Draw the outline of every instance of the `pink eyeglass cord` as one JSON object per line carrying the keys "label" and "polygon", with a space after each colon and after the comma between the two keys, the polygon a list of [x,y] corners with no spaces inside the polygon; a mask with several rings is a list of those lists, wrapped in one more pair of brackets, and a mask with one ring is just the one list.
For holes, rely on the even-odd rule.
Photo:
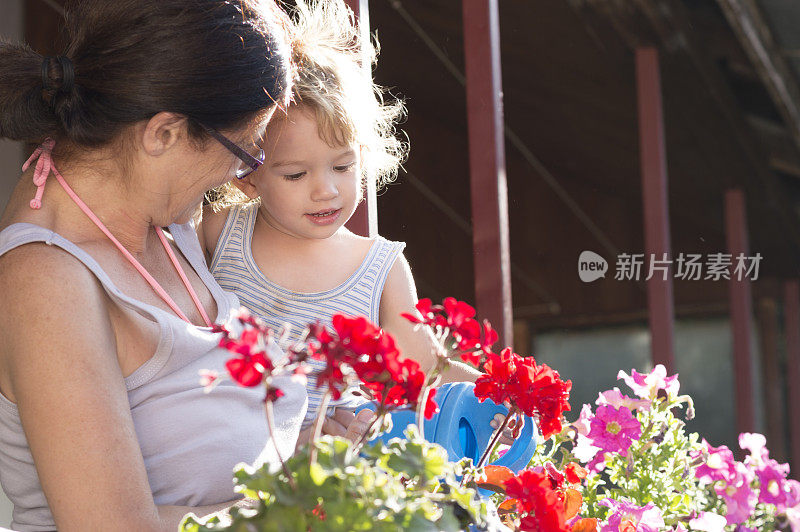
{"label": "pink eyeglass cord", "polygon": [[[104,234],[109,238],[125,257],[137,270],[164,302],[184,321],[192,323],[165,290],[113,235],[86,204],[80,199],[53,164],[51,153],[55,143],[54,139],[48,138],[39,146],[22,166],[22,172],[26,171],[35,158],[36,163],[33,181],[37,188],[35,196],[30,202],[30,207],[34,209],[41,208],[43,194],[46,182],[51,171],[61,186],[77,205]],[[207,326],[212,327],[212,323],[165,236],[161,227],[155,227],[156,233],[178,274]]]}

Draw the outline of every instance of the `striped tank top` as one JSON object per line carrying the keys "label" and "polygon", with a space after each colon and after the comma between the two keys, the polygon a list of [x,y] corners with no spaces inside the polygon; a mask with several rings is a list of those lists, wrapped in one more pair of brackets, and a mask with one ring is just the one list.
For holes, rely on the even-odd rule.
{"label": "striped tank top", "polygon": [[[278,331],[288,326],[288,344],[297,342],[308,324],[318,321],[332,330],[331,321],[333,314],[340,313],[355,316],[364,316],[374,323],[379,323],[379,305],[385,281],[394,262],[405,247],[404,243],[389,241],[378,235],[362,263],[348,279],[334,289],[313,293],[295,292],[282,287],[269,280],[256,265],[251,249],[251,241],[258,211],[258,205],[232,207],[220,236],[210,264],[210,271],[223,289],[235,292],[243,306],[265,321],[272,330]],[[324,367],[324,362],[312,359],[308,382],[308,408],[303,427],[309,426],[315,418],[325,391],[323,387],[317,388],[316,376]],[[352,407],[364,402],[363,398],[345,393],[339,401],[329,403],[333,406]]]}

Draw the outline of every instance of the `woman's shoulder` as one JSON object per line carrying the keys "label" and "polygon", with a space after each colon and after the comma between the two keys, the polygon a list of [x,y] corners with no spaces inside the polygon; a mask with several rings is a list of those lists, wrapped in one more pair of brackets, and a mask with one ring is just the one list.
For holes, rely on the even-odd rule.
{"label": "woman's shoulder", "polygon": [[[102,338],[107,324],[107,312],[102,287],[92,273],[78,258],[58,247],[42,242],[32,242],[14,248],[0,256],[0,291],[3,295],[3,303],[0,307],[0,335],[4,340],[0,353],[0,367],[9,367],[16,354],[31,358],[31,348],[49,350],[66,334],[73,337],[82,330],[98,338]],[[54,357],[53,364],[60,364]]]}
{"label": "woman's shoulder", "polygon": [[42,304],[52,305],[60,300],[68,300],[77,304],[91,292],[101,293],[101,288],[94,275],[77,257],[60,247],[51,245],[47,242],[30,242],[11,249],[0,256],[0,293],[4,293],[4,305],[0,306],[4,312],[14,308],[14,298],[18,297],[21,303],[32,304],[40,298]]}

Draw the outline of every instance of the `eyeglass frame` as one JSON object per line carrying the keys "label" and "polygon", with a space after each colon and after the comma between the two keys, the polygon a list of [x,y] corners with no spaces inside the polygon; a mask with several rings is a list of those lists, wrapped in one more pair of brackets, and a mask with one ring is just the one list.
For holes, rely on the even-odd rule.
{"label": "eyeglass frame", "polygon": [[235,143],[214,129],[201,123],[199,123],[206,133],[219,142],[242,162],[249,167],[249,170],[242,171],[241,168],[236,171],[236,179],[243,179],[259,168],[265,161],[265,154],[262,148],[259,148],[260,158],[252,155]]}

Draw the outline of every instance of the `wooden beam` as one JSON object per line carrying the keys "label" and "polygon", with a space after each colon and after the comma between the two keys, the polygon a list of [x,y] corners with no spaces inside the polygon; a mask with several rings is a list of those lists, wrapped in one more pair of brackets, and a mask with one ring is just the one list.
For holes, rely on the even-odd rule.
{"label": "wooden beam", "polygon": [[[364,198],[358,206],[355,212],[346,225],[349,230],[361,236],[375,237],[378,233],[377,203],[376,186],[374,179],[368,178],[364,188]],[[359,24],[361,42],[369,42],[369,15],[368,0],[345,0],[346,4],[353,12]],[[363,68],[369,71],[371,76],[371,66],[368,61],[364,61]]]}
{"label": "wooden beam", "polygon": [[792,477],[800,480],[800,284],[796,279],[784,283],[784,309],[786,348],[786,377],[790,447],[790,461]]}
{"label": "wooden beam", "polygon": [[[644,235],[646,256],[658,260],[671,257],[669,217],[667,164],[658,51],[650,46],[636,49],[636,74],[638,109],[643,210],[645,231]],[[663,364],[670,375],[677,371],[674,356],[674,308],[672,278],[672,270],[670,266],[665,274],[655,273],[646,281],[647,289],[651,346],[652,365]]]}
{"label": "wooden beam", "polygon": [[499,16],[497,0],[462,0],[466,78],[474,261],[475,267],[475,291],[478,312],[489,319],[498,331],[502,345],[513,345],[508,208],[504,142]]}
{"label": "wooden beam", "polygon": [[766,426],[765,434],[770,451],[770,456],[782,463],[787,461],[784,414],[783,382],[778,351],[779,319],[778,314],[778,305],[776,299],[771,297],[763,297],[758,299],[756,307],[756,313],[760,345],[763,395]]}
{"label": "wooden beam", "polygon": [[513,323],[514,331],[514,343],[513,347],[514,351],[522,356],[527,356],[533,354],[532,347],[533,347],[529,320],[519,319],[515,319]]}
{"label": "wooden beam", "polygon": [[761,81],[767,89],[776,107],[792,134],[796,147],[800,148],[800,89],[785,58],[784,53],[775,42],[770,29],[757,3],[753,0],[717,0],[721,8],[744,50],[755,67]]}
{"label": "wooden beam", "polygon": [[[729,291],[732,337],[736,423],[736,433],[755,432],[755,419],[754,396],[752,377],[753,373],[753,360],[751,350],[751,325],[752,307],[750,283],[746,276],[738,281],[732,273],[729,283]],[[728,251],[734,260],[740,254],[747,256],[749,252],[744,195],[741,190],[732,189],[725,192],[725,214],[726,236]]]}
{"label": "wooden beam", "polygon": [[783,124],[752,115],[746,115],[746,121],[757,134],[768,155],[768,163],[771,169],[800,178],[800,155],[788,130]]}

